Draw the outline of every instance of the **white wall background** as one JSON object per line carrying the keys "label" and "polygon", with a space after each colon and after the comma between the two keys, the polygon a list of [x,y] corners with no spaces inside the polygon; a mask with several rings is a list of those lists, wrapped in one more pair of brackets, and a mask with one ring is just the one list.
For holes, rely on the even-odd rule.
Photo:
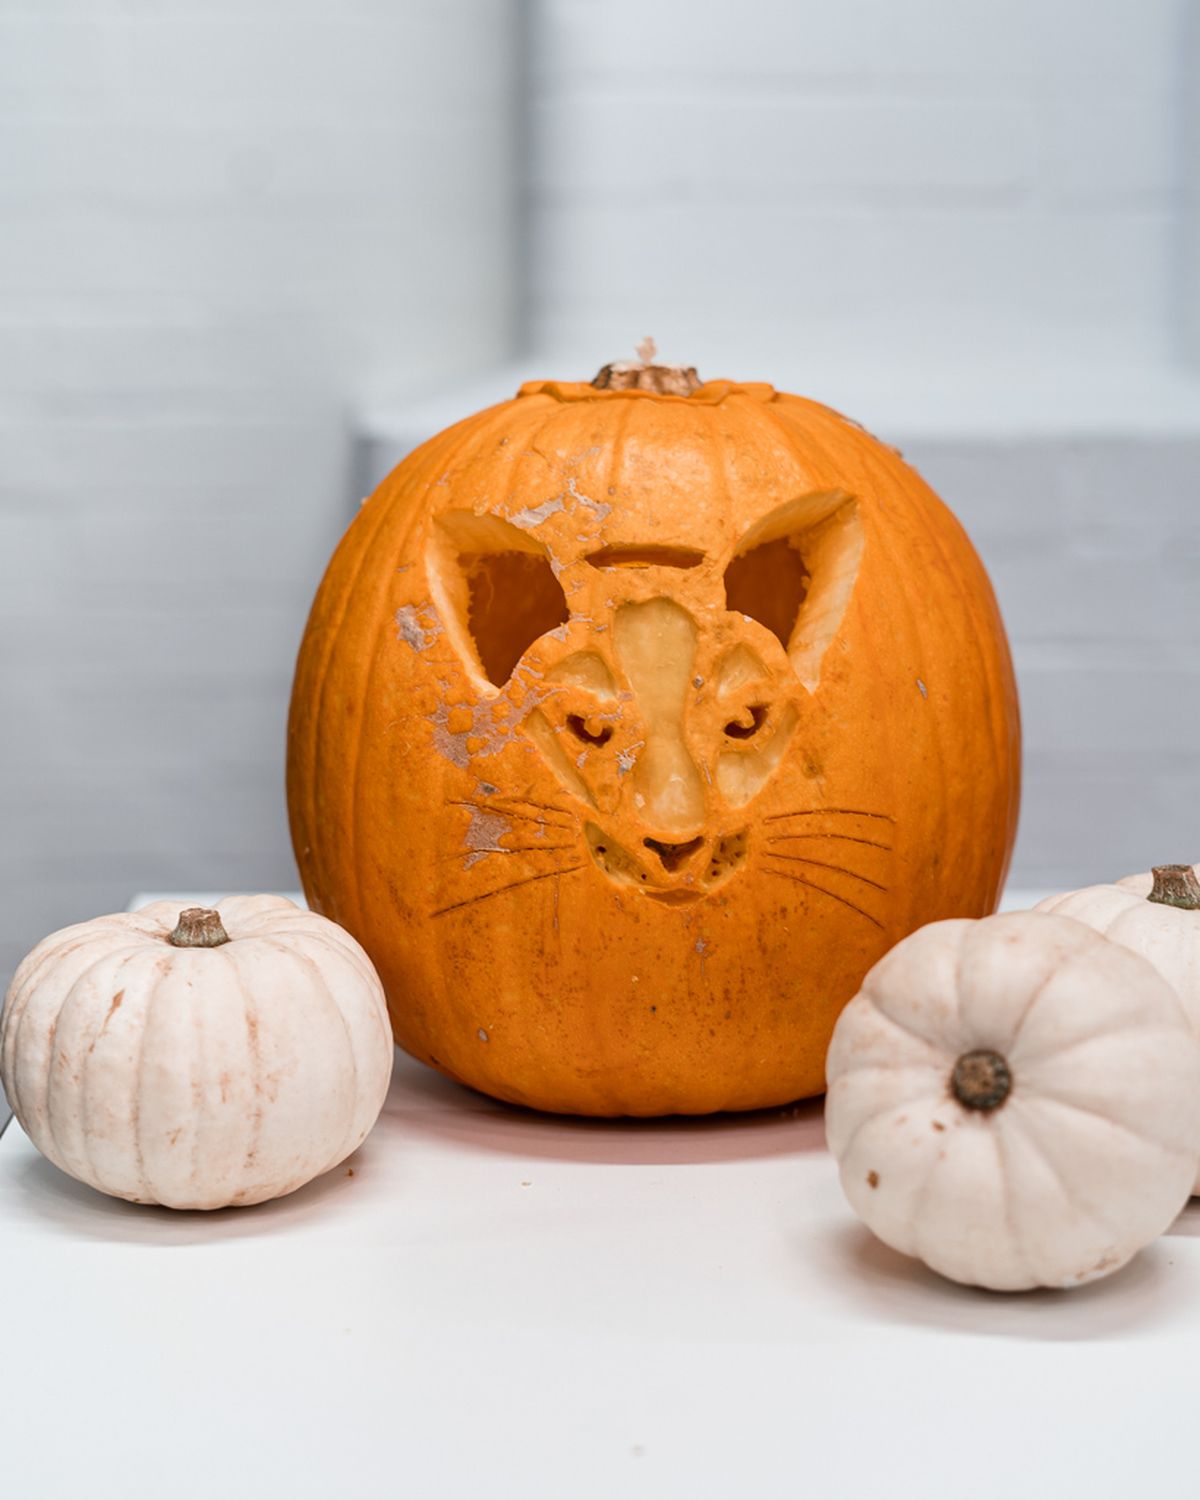
{"label": "white wall background", "polygon": [[652,320],[661,344],[718,356],[754,354],[795,368],[865,360],[979,362],[1061,356],[1144,361],[1161,357],[1170,341],[1169,311],[1179,296],[1177,180],[1182,166],[1181,109],[1198,64],[1183,49],[1190,0],[841,0],[836,5],[758,0],[732,7],[723,0],[538,0],[535,56],[533,217],[537,292],[534,339],[544,349],[625,346],[630,330]]}
{"label": "white wall background", "polygon": [[506,352],[513,340],[519,32],[509,0],[127,0],[0,0],[0,980],[45,930],[117,907],[146,884],[255,888],[293,882],[283,795],[284,730],[290,674],[309,601],[344,521],[349,417],[363,389],[447,381]]}
{"label": "white wall background", "polygon": [[122,904],[136,887],[268,887],[293,881],[282,792],[284,719],[293,655],[319,572],[358,495],[415,435],[510,387],[520,370],[586,376],[647,332],[706,372],[769,378],[839,404],[903,446],[969,524],[994,575],[1015,643],[1028,723],[1027,796],[1016,873],[1032,885],[1067,883],[1200,852],[1200,522],[1200,385],[1183,362],[1200,363],[1200,40],[1196,0],[745,0],[126,0],[0,0],[0,978],[47,929]]}

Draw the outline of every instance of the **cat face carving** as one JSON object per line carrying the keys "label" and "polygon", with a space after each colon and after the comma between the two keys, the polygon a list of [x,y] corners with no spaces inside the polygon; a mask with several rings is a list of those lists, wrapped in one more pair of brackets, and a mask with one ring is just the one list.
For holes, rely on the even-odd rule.
{"label": "cat face carving", "polygon": [[609,538],[565,560],[537,537],[538,523],[453,509],[436,518],[428,551],[429,572],[439,616],[481,696],[508,696],[519,713],[520,730],[555,776],[579,817],[589,857],[609,879],[671,904],[694,901],[737,875],[752,845],[752,804],[802,738],[804,718],[852,592],[863,547],[856,502],[841,491],[807,495],[776,507],[723,551]]}

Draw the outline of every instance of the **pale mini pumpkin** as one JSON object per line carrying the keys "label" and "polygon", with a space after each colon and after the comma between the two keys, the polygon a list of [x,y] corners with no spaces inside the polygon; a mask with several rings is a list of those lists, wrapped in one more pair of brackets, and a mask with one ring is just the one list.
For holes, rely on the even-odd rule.
{"label": "pale mini pumpkin", "polygon": [[395,1056],[379,977],[357,942],[331,922],[276,896],[230,897],[211,910],[163,902],[69,927],[43,940],[18,967],[0,1017],[0,1078],[18,1121],[37,1148],[63,1171],[111,1196],[180,1209],[208,1209],[257,1203],[289,1193],[343,1161],[361,1144],[381,1112]]}
{"label": "pale mini pumpkin", "polygon": [[1017,809],[1018,714],[1007,646],[988,579],[958,523],[899,455],[835,412],[760,384],[699,381],[694,371],[634,364],[607,368],[592,384],[541,381],[429,441],[385,479],[348,531],[322,582],[299,656],[289,729],[289,805],[295,851],[309,902],[354,932],[381,971],[398,1042],[448,1075],[507,1100],[551,1110],[607,1115],[747,1109],[819,1092],[832,1022],[871,964],[902,936],[930,918],[990,912],[1004,879]]}
{"label": "pale mini pumpkin", "polygon": [[933,924],[904,940],[873,969],[837,1024],[828,1056],[827,1138],[853,1209],[880,1239],[952,1280],[999,1290],[1073,1286],[1111,1273],[1169,1225],[1187,1199],[1200,1157],[1200,1051],[1175,992],[1147,961],[1074,920],[1038,913],[1015,913],[975,922],[957,920]]}
{"label": "pale mini pumpkin", "polygon": [[[1113,885],[1100,885],[1044,899],[1035,909],[1078,919],[1151,961],[1177,991],[1195,1033],[1200,1038],[1200,884],[1198,868],[1186,865],[1164,865],[1145,873],[1124,878]],[[1200,1174],[1193,1185],[1193,1192],[1200,1192]]]}

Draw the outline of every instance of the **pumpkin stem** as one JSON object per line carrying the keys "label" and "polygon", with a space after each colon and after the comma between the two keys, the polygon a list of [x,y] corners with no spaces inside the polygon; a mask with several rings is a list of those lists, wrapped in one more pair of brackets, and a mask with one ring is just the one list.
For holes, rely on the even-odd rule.
{"label": "pumpkin stem", "polygon": [[1186,910],[1200,910],[1200,884],[1191,865],[1164,865],[1153,867],[1153,888],[1147,899],[1152,902],[1167,905]]}
{"label": "pumpkin stem", "polygon": [[1012,1088],[1012,1074],[1006,1059],[992,1050],[981,1049],[966,1053],[958,1058],[951,1076],[951,1093],[965,1108],[989,1113],[1004,1103]]}
{"label": "pumpkin stem", "polygon": [[623,361],[608,364],[601,369],[591,383],[594,388],[618,390],[636,389],[664,395],[688,396],[701,386],[701,382],[694,367],[668,366],[653,363],[658,349],[653,338],[647,337],[636,346],[638,361]]}
{"label": "pumpkin stem", "polygon": [[195,907],[181,911],[176,927],[167,937],[167,942],[176,947],[196,947],[213,948],[229,942],[230,938],[223,925],[218,910]]}

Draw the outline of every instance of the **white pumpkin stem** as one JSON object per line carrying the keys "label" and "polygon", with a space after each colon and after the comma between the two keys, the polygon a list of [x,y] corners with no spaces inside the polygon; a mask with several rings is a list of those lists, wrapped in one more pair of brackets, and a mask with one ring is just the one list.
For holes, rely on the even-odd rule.
{"label": "white pumpkin stem", "polygon": [[658,349],[653,338],[648,336],[636,346],[637,360],[610,363],[602,368],[592,382],[594,388],[620,390],[637,389],[665,395],[689,396],[701,386],[701,382],[694,367],[671,366],[653,363]]}
{"label": "white pumpkin stem", "polygon": [[1153,867],[1153,888],[1147,899],[1151,902],[1167,905],[1186,910],[1200,910],[1200,884],[1191,865],[1164,865]]}
{"label": "white pumpkin stem", "polygon": [[213,948],[229,942],[230,938],[223,925],[219,912],[213,909],[195,907],[181,911],[176,928],[167,936],[167,941],[174,947],[198,947]]}
{"label": "white pumpkin stem", "polygon": [[983,1048],[960,1055],[951,1074],[951,1093],[967,1109],[989,1113],[1004,1103],[1012,1089],[1012,1074],[1007,1061],[1001,1054]]}

